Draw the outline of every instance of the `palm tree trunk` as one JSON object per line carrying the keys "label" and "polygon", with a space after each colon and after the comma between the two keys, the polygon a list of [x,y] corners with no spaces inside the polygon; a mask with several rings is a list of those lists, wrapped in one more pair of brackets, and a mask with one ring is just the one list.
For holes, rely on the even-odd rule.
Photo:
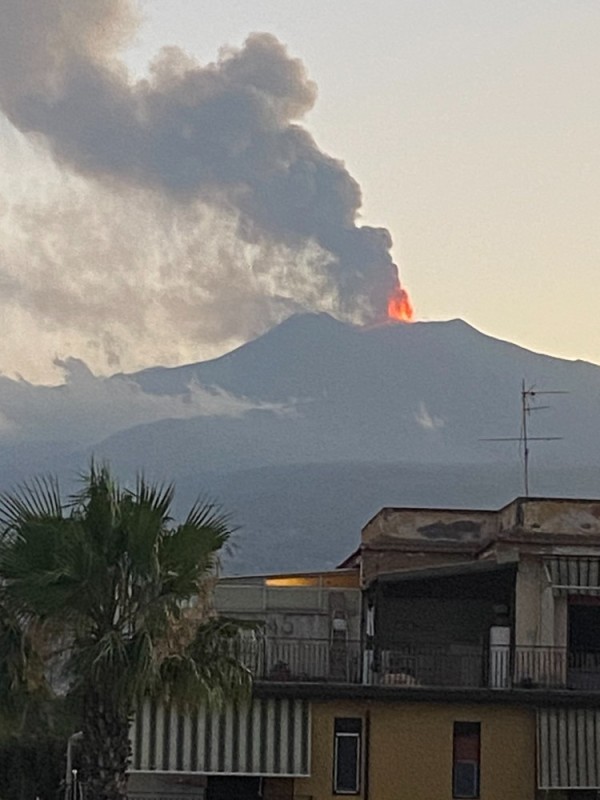
{"label": "palm tree trunk", "polygon": [[103,687],[104,692],[94,688],[89,689],[84,693],[83,712],[83,734],[81,754],[82,758],[82,777],[85,787],[85,800],[123,800],[127,792],[127,771],[130,755],[129,730],[129,720],[127,715],[114,706],[111,701],[109,687]]}

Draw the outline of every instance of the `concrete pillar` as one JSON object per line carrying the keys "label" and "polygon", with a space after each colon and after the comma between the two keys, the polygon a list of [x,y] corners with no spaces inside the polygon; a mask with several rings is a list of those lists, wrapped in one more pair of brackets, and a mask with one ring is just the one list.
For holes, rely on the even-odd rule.
{"label": "concrete pillar", "polygon": [[489,676],[489,684],[491,688],[508,688],[510,684],[510,664],[511,630],[509,626],[503,625],[495,625],[490,628],[490,653]]}

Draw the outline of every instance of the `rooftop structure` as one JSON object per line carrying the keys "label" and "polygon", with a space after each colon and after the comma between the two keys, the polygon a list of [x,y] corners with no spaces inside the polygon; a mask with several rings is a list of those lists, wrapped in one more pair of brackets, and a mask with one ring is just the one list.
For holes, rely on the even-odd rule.
{"label": "rooftop structure", "polygon": [[[242,715],[252,730],[252,744],[238,732],[236,711],[203,718],[204,756],[196,753],[196,771],[216,781],[217,775],[277,777],[279,797],[323,800],[339,793],[398,800],[429,800],[433,797],[539,800],[552,790],[560,800],[584,800],[584,791],[600,791],[600,500],[519,498],[499,510],[384,508],[363,527],[359,547],[334,571],[223,578],[215,589],[215,609],[259,624],[240,640],[237,653],[256,676],[253,706]],[[134,773],[148,769],[151,746],[134,747]],[[189,749],[193,740],[170,724],[167,739]],[[139,719],[138,740],[150,735],[152,713]],[[404,742],[403,752],[388,753],[387,739]],[[177,772],[176,765],[164,749],[163,768]],[[422,751],[436,741],[435,759]],[[217,750],[210,746],[207,730],[217,736]],[[450,763],[453,769],[442,779],[436,775]],[[407,780],[416,770],[420,779]]]}

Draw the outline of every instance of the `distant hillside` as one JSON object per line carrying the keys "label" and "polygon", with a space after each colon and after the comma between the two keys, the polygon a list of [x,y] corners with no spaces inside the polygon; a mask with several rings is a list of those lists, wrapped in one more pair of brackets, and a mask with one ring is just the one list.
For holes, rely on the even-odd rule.
{"label": "distant hillside", "polygon": [[335,563],[357,544],[361,524],[383,504],[498,506],[522,491],[518,444],[481,441],[485,438],[520,435],[520,381],[543,389],[564,390],[570,393],[550,398],[551,408],[531,415],[531,434],[561,436],[563,440],[532,445],[532,491],[539,494],[600,496],[600,366],[541,355],[484,335],[461,321],[394,324],[362,330],[324,315],[300,315],[287,320],[261,337],[217,359],[170,369],[159,367],[106,379],[95,378],[80,362],[66,362],[67,382],[61,387],[38,387],[0,377],[0,483],[6,487],[34,472],[57,471],[69,482],[91,456],[109,460],[120,475],[131,476],[141,469],[151,476],[176,480],[182,505],[203,490],[219,497],[242,524],[237,555],[229,566],[236,571],[310,567]]}
{"label": "distant hillside", "polygon": [[[235,539],[236,547],[232,556],[226,563],[227,571],[238,573],[289,569],[306,570],[337,565],[359,545],[361,527],[383,506],[499,508],[522,492],[519,471],[511,466],[495,465],[444,466],[399,464],[346,463],[342,464],[315,464],[269,467],[207,479],[207,483],[223,500],[241,526]],[[568,470],[536,470],[535,489],[540,495],[600,497],[600,467],[588,467]],[[190,492],[196,483],[191,479],[188,483],[183,479],[180,487]]]}

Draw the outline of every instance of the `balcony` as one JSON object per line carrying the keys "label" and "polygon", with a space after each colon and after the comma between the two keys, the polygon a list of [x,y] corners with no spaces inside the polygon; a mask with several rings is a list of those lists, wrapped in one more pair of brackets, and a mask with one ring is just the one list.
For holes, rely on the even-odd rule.
{"label": "balcony", "polygon": [[377,683],[391,685],[405,685],[425,687],[517,689],[567,689],[587,691],[600,691],[600,652],[586,651],[571,651],[566,648],[518,645],[511,648],[486,648],[465,644],[436,645],[404,644],[393,649],[381,651],[379,658],[379,669],[375,674]]}
{"label": "balcony", "polygon": [[575,652],[557,647],[515,646],[510,649],[491,650],[470,643],[432,644],[405,642],[376,651],[364,651],[359,641],[334,641],[318,639],[265,638],[242,641],[236,654],[251,670],[256,680],[265,681],[312,683],[343,683],[422,688],[562,689],[600,691],[600,652]]}
{"label": "balcony", "polygon": [[422,687],[481,687],[487,685],[487,660],[485,651],[477,645],[463,643],[449,644],[428,644],[407,642],[384,649],[374,656],[373,671],[373,682],[385,685],[392,685]]}
{"label": "balcony", "polygon": [[357,641],[343,641],[339,642],[321,639],[311,639],[273,638],[265,637],[241,643],[239,658],[251,670],[256,680],[271,681],[357,683],[362,683],[362,652],[361,643]]}
{"label": "balcony", "polygon": [[558,688],[589,691],[600,691],[600,651],[570,651],[566,648],[540,647],[524,647],[516,646],[514,650],[512,676],[513,686],[523,688],[540,688],[547,689]]}

